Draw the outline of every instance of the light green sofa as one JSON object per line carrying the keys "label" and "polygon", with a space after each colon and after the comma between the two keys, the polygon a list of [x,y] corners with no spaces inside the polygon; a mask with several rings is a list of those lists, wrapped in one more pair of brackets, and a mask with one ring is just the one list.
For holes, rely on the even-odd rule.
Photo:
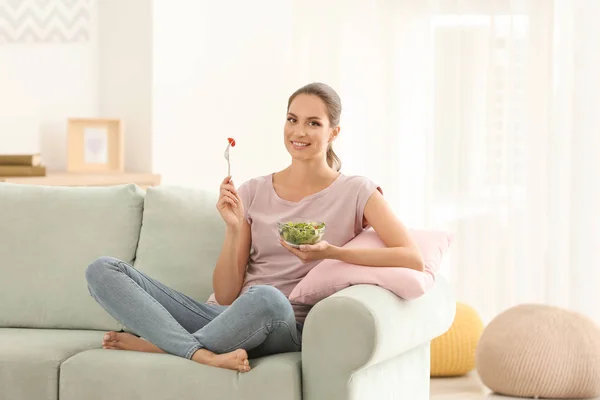
{"label": "light green sofa", "polygon": [[156,187],[144,192],[134,185],[87,188],[45,187],[0,183],[0,400],[113,400],[117,399],[174,400],[284,400],[391,399],[424,400],[429,398],[429,342],[449,329],[454,316],[454,299],[447,282],[440,277],[432,290],[420,298],[410,302],[402,300],[380,287],[364,285],[348,288],[317,304],[309,314],[304,329],[302,353],[289,353],[251,360],[252,370],[245,374],[209,367],[171,355],[101,349],[101,339],[105,331],[124,328],[101,308],[88,293],[84,272],[90,262],[100,256],[109,255],[134,263],[135,267],[196,299],[205,300],[211,292],[211,274],[223,240],[224,227],[215,208],[216,194],[183,188]]}

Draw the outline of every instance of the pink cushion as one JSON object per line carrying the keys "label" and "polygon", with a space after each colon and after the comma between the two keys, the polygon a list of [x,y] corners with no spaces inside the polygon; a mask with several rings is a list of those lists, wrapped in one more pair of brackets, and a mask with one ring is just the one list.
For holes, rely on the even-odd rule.
{"label": "pink cushion", "polygon": [[[417,298],[426,292],[432,285],[443,258],[449,247],[453,238],[451,234],[442,231],[413,230],[409,231],[422,252],[424,263],[424,272],[400,267],[373,267],[350,264],[337,260],[326,259],[315,267],[302,279],[289,296],[290,302],[312,305],[346,287],[359,284],[371,284],[380,286],[389,290],[402,298],[410,300]],[[386,247],[376,232],[371,228],[358,235],[344,246],[344,248],[382,248]]]}

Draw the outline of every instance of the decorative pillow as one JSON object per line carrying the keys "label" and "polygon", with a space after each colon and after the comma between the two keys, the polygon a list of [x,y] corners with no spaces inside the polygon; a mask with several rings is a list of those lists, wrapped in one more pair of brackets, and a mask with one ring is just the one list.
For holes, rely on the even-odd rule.
{"label": "decorative pillow", "polygon": [[[329,259],[324,260],[311,270],[298,284],[290,294],[289,298],[292,303],[312,305],[329,296],[351,285],[364,284],[371,284],[380,286],[389,290],[402,298],[410,300],[420,297],[432,286],[442,260],[453,239],[452,235],[444,231],[421,230],[411,229],[410,233],[422,253],[424,261],[424,272],[401,267],[378,267],[362,266]],[[344,248],[385,248],[385,245],[373,229],[368,229],[358,235],[344,246]]]}

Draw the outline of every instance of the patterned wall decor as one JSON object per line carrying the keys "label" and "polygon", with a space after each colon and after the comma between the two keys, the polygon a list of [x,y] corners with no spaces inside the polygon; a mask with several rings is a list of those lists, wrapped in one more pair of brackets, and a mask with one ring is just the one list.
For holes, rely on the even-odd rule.
{"label": "patterned wall decor", "polygon": [[89,41],[91,32],[91,17],[93,0],[0,0],[0,44],[19,43],[76,43]]}

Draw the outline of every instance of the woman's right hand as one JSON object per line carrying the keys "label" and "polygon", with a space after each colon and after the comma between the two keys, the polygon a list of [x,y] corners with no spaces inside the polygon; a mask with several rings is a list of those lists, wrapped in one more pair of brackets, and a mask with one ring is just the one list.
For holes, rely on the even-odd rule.
{"label": "woman's right hand", "polygon": [[217,203],[217,208],[221,216],[229,228],[239,228],[242,224],[245,213],[243,204],[230,176],[227,176],[223,181],[220,187],[220,192],[219,199]]}

